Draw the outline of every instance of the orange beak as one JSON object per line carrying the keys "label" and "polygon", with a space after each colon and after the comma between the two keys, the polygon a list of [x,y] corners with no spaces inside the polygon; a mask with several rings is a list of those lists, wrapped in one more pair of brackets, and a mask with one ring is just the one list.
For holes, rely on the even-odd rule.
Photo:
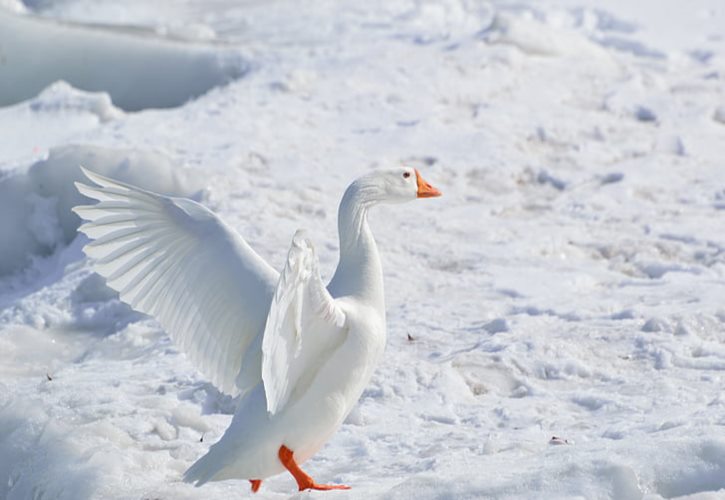
{"label": "orange beak", "polygon": [[417,192],[417,198],[428,198],[441,196],[442,194],[439,190],[430,185],[427,181],[424,180],[420,174],[417,169],[415,171],[416,175],[418,191]]}

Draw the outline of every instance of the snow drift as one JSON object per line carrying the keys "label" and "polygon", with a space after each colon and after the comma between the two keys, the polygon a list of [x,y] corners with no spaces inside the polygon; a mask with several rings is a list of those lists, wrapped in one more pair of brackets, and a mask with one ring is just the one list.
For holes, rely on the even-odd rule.
{"label": "snow drift", "polygon": [[196,190],[192,181],[163,153],[103,148],[95,146],[63,146],[51,150],[47,159],[38,162],[27,168],[13,171],[0,180],[0,233],[6,236],[0,239],[0,276],[12,273],[25,267],[33,256],[48,255],[60,245],[69,243],[75,236],[80,220],[70,209],[74,206],[90,201],[78,193],[72,183],[83,178],[78,166],[83,165],[94,171],[159,192],[174,195],[192,196]]}
{"label": "snow drift", "polygon": [[14,14],[0,7],[0,106],[16,103],[34,96],[45,87],[58,80],[64,80],[83,90],[109,92],[114,103],[125,110],[132,111],[148,108],[161,108],[177,106],[218,86],[240,77],[249,71],[249,64],[239,52],[228,48],[163,39],[150,33],[136,33],[121,29],[105,30]]}
{"label": "snow drift", "polygon": [[125,113],[113,105],[108,94],[100,92],[95,93],[78,90],[61,80],[52,84],[35,97],[12,106],[0,108],[1,151],[0,170],[10,170],[14,167],[26,165],[47,156],[48,152],[52,147],[66,144],[84,134],[93,130],[100,124],[123,118]]}

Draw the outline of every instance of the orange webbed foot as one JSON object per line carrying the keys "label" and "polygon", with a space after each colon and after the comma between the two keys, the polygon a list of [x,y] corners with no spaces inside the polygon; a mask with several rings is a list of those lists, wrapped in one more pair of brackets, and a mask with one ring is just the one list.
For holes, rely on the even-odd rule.
{"label": "orange webbed foot", "polygon": [[334,490],[347,490],[352,489],[346,485],[318,484],[301,469],[294,459],[292,450],[283,445],[279,448],[278,456],[281,462],[284,466],[294,477],[298,484],[299,491],[310,490],[319,490],[323,491]]}
{"label": "orange webbed foot", "polygon": [[262,480],[257,479],[249,480],[250,484],[251,482],[251,489],[253,493],[257,493],[261,486]]}
{"label": "orange webbed foot", "polygon": [[300,486],[300,492],[306,489],[326,491],[331,490],[349,490],[352,488],[346,485],[340,484],[318,484],[313,482],[312,484],[304,487]]}

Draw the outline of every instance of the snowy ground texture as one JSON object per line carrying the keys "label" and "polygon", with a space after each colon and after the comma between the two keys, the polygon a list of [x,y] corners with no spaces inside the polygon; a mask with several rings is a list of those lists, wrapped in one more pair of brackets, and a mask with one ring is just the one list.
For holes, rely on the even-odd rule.
{"label": "snowy ground texture", "polygon": [[344,427],[306,467],[318,481],[350,483],[352,491],[298,493],[289,474],[266,480],[257,498],[502,498],[725,499],[725,4],[720,0],[375,1],[85,0],[0,1],[0,391],[0,499],[224,499],[250,496],[247,481],[216,482],[195,490],[179,477],[224,431],[235,408],[195,371],[155,322],[123,306],[84,260],[70,207],[83,200],[71,188],[80,164],[152,189],[195,197],[219,213],[278,269],[296,228],[305,227],[317,245],[324,275],[330,276],[337,261],[336,209],[342,192],[350,180],[378,166],[404,163],[418,167],[445,197],[375,210],[371,221],[385,267],[389,336],[386,358]]}

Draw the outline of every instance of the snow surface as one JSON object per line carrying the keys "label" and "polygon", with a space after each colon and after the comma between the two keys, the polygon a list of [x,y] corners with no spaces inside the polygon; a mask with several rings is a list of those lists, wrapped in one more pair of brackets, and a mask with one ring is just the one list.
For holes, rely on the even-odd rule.
{"label": "snow surface", "polygon": [[[0,498],[244,498],[250,494],[247,481],[225,481],[196,489],[180,481],[181,473],[223,433],[235,408],[195,371],[155,322],[123,306],[83,259],[68,208],[79,201],[72,189],[76,163],[157,190],[194,196],[219,213],[278,269],[296,229],[304,226],[317,246],[323,272],[330,277],[337,261],[336,208],[347,182],[374,167],[402,162],[416,167],[445,194],[439,199],[378,209],[370,216],[385,268],[389,334],[386,356],[357,408],[331,442],[305,466],[316,480],[351,484],[350,492],[300,493],[299,498],[662,498],[725,499],[725,4],[719,1],[596,0],[296,2],[50,0],[0,2],[0,89],[14,95],[0,115]],[[179,65],[173,77],[127,88],[125,105],[105,73],[137,82],[139,63]],[[294,493],[294,480],[283,474],[264,482],[258,498],[285,498]],[[86,74],[72,61],[87,44]],[[232,59],[236,74],[218,73]],[[157,101],[162,94],[179,97],[171,104]]]}
{"label": "snow surface", "polygon": [[12,104],[32,97],[45,87],[58,80],[64,80],[81,89],[92,91],[106,90],[117,105],[128,110],[136,110],[152,107],[171,107],[180,105],[214,87],[240,77],[248,71],[248,65],[239,52],[159,38],[148,33],[136,33],[118,28],[82,26],[41,19],[29,16],[19,16],[0,9],[0,105]]}

